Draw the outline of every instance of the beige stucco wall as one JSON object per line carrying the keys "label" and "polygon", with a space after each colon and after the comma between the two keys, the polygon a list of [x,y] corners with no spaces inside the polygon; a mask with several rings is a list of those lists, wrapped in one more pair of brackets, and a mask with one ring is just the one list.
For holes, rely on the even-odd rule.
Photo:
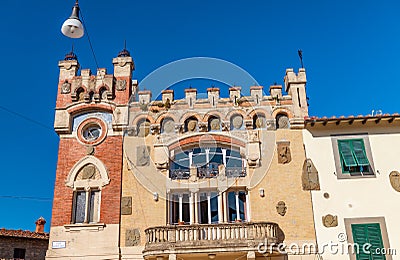
{"label": "beige stucco wall", "polygon": [[[51,240],[49,245],[49,249],[47,250],[46,259],[80,260],[82,259],[97,260],[101,259],[118,260],[119,258],[118,236],[119,228],[119,224],[109,224],[105,226],[97,225],[85,225],[85,227],[78,225],[71,225],[71,228],[62,227],[52,227],[50,233]],[[66,241],[66,248],[53,249],[52,244],[53,241]]]}
{"label": "beige stucco wall", "polygon": [[[281,129],[276,131],[276,141],[290,141],[290,149],[292,157],[292,161],[287,164],[278,164],[278,155],[276,151],[276,147],[270,148],[275,150],[271,164],[262,181],[255,187],[251,190],[251,207],[253,221],[269,221],[277,223],[285,234],[285,243],[297,242],[302,243],[308,241],[315,241],[315,236],[312,211],[311,202],[311,196],[309,191],[303,191],[301,179],[302,169],[305,158],[302,139],[302,134],[301,130],[289,130]],[[284,201],[287,207],[287,212],[285,216],[282,216],[277,213],[276,206],[279,201]],[[265,198],[259,197],[259,188],[265,189]]]}
{"label": "beige stucco wall", "polygon": [[[303,131],[304,141],[308,158],[311,158],[318,171],[321,190],[312,192],[313,205],[316,231],[319,245],[321,246],[331,241],[340,245],[345,243],[341,243],[338,239],[339,234],[346,234],[344,218],[355,219],[373,217],[384,217],[390,246],[400,252],[400,240],[398,236],[400,229],[398,222],[400,212],[396,206],[400,198],[400,193],[395,191],[390,185],[389,176],[390,172],[394,170],[400,171],[399,159],[400,151],[400,129],[398,123],[381,122],[377,124],[371,121],[364,125],[357,122],[352,126],[346,125],[337,127],[328,125],[324,127],[312,128]],[[332,143],[330,134],[353,134],[357,133],[368,134],[376,177],[375,178],[337,179]],[[322,225],[322,216],[329,214],[338,216],[338,226],[328,228]],[[326,251],[323,255],[323,259],[349,259],[348,254],[332,254]],[[323,193],[329,193],[329,199],[324,198]],[[395,259],[400,259],[400,256],[391,256]]]}

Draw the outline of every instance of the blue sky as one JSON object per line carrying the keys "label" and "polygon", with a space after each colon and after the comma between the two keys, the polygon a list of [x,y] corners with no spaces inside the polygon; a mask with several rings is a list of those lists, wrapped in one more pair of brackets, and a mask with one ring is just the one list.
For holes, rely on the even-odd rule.
{"label": "blue sky", "polygon": [[[213,57],[229,61],[245,69],[262,85],[266,87],[275,82],[282,84],[286,68],[300,68],[297,50],[302,49],[308,79],[307,92],[310,99],[310,115],[320,116],[369,114],[373,110],[379,109],[386,113],[398,112],[399,83],[397,77],[400,66],[400,17],[398,13],[400,1],[326,1],[322,0],[306,1],[235,1],[229,0],[177,1],[81,0],[80,4],[100,67],[105,67],[112,73],[112,60],[123,47],[124,39],[135,61],[136,69],[134,75],[139,81],[155,69],[165,64],[179,59],[200,56]],[[0,133],[3,138],[0,159],[1,188],[0,193],[0,227],[16,229],[34,229],[34,222],[40,215],[48,219],[47,230],[50,222],[54,180],[57,159],[58,137],[52,129],[58,77],[58,63],[71,48],[73,42],[81,67],[95,70],[96,66],[86,38],[72,40],[63,36],[60,31],[61,24],[70,15],[74,0],[42,1],[3,0],[0,21],[2,25],[1,52],[0,114],[2,121]]]}

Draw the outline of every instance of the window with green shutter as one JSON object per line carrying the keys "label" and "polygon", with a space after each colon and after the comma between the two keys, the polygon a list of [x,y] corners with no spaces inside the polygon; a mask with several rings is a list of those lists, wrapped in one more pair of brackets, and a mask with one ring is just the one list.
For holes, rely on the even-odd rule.
{"label": "window with green shutter", "polygon": [[363,139],[346,139],[344,140],[338,140],[338,147],[342,169],[342,173],[370,173],[370,163],[367,157],[366,153]]}
{"label": "window with green shutter", "polygon": [[[377,254],[377,252],[381,252],[384,247],[381,233],[380,224],[378,223],[370,223],[366,224],[351,224],[353,239],[354,243],[358,245],[358,252],[355,252],[357,260],[386,260],[385,255],[381,254]],[[371,246],[365,247],[368,250],[363,250],[363,246],[367,243]]]}

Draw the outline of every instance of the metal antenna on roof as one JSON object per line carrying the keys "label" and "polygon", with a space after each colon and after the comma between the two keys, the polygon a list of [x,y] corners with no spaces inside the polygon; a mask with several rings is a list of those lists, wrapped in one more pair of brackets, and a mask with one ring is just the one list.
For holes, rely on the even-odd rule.
{"label": "metal antenna on roof", "polygon": [[303,62],[303,58],[302,51],[300,48],[298,51],[298,55],[300,59],[301,64],[301,68],[304,68]]}

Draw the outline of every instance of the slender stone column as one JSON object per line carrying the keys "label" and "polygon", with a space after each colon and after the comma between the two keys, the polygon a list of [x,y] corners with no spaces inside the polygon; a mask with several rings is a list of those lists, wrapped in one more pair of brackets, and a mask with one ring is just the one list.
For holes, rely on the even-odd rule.
{"label": "slender stone column", "polygon": [[222,196],[223,198],[222,192],[219,192],[218,197],[218,219],[219,223],[223,223],[223,208],[222,203],[223,205],[222,201],[223,199]]}
{"label": "slender stone column", "polygon": [[237,214],[236,220],[241,220],[240,215],[239,200],[239,192],[235,192],[235,196],[236,208],[236,216]]}
{"label": "slender stone column", "polygon": [[194,205],[193,201],[194,197],[194,193],[191,193],[189,197],[189,208],[190,220],[190,224],[193,224],[194,222]]}
{"label": "slender stone column", "polygon": [[245,209],[247,214],[246,215],[246,219],[249,223],[251,221],[251,217],[250,204],[250,200],[249,191],[246,192],[246,196]]}
{"label": "slender stone column", "polygon": [[177,221],[183,221],[183,194],[179,194],[179,220]]}
{"label": "slender stone column", "polygon": [[199,204],[198,194],[197,192],[195,193],[191,193],[194,194],[194,223],[197,224],[198,224],[199,220],[198,222],[198,214],[199,216],[198,212]]}
{"label": "slender stone column", "polygon": [[211,224],[211,194],[209,193],[207,193],[207,202],[208,218],[208,224]]}

